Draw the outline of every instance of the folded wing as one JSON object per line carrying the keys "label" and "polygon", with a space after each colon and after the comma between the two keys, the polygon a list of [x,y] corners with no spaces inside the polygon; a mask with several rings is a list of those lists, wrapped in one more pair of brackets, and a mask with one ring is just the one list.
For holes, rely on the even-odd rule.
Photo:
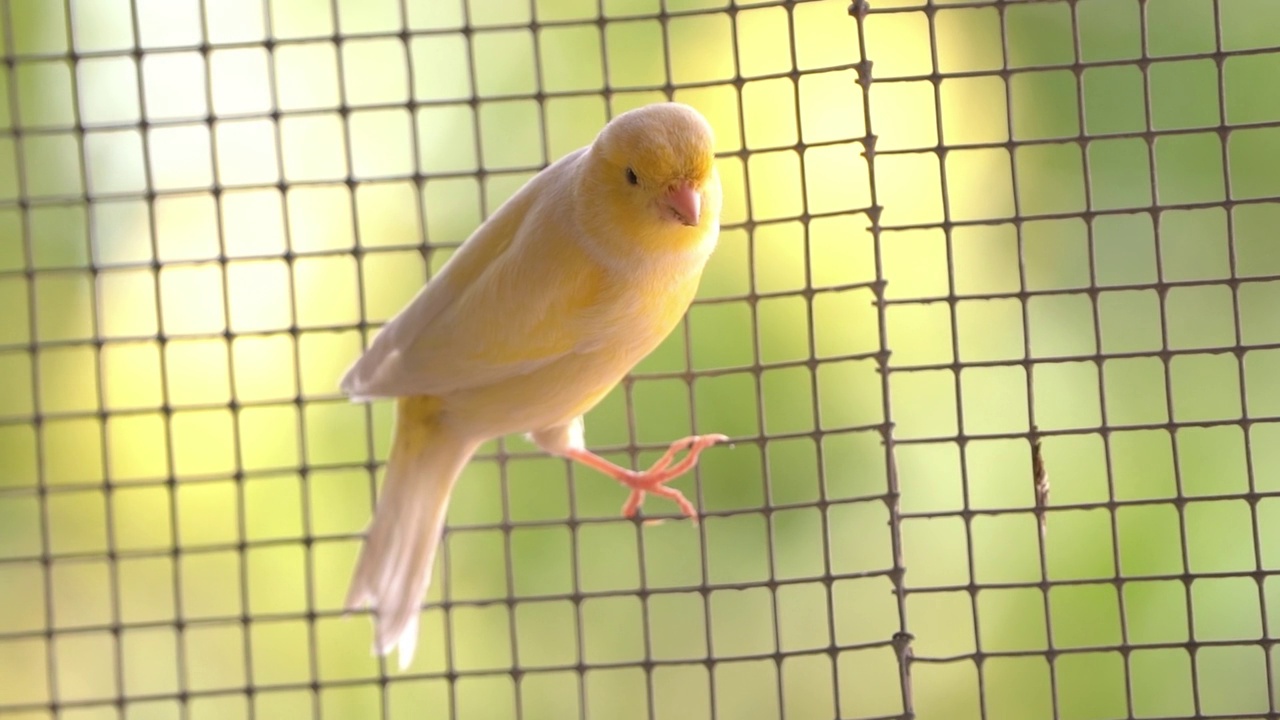
{"label": "folded wing", "polygon": [[584,350],[582,326],[577,322],[591,306],[602,280],[598,273],[582,272],[583,263],[566,263],[557,253],[582,251],[579,243],[547,242],[547,237],[578,232],[572,209],[572,181],[579,150],[557,162],[528,183],[479,228],[411,302],[380,331],[369,348],[342,379],[341,390],[356,400],[411,395],[439,395],[489,384],[531,372],[569,354]]}

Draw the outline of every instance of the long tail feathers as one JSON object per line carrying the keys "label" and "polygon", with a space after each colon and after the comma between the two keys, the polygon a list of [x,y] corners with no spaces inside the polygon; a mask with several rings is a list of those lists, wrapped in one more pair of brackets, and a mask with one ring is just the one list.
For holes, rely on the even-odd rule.
{"label": "long tail feathers", "polygon": [[477,445],[451,437],[437,425],[434,402],[426,398],[406,398],[398,401],[395,435],[379,500],[352,578],[344,606],[349,612],[367,605],[375,611],[375,652],[383,656],[399,646],[399,668],[404,669],[412,660],[417,644],[419,611],[428,587],[453,485]]}

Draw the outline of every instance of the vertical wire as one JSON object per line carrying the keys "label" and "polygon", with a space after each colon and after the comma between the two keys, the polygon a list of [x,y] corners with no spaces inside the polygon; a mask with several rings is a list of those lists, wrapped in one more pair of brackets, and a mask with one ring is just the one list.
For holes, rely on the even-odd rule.
{"label": "vertical wire", "polygon": [[[405,64],[405,105],[409,118],[409,149],[412,159],[411,184],[414,190],[417,227],[423,236],[414,240],[421,244],[425,238],[425,212],[422,201],[424,186],[421,163],[422,153],[415,107],[415,70],[411,49],[407,0],[398,0],[396,6],[400,28],[396,34]],[[360,234],[360,204],[358,198],[358,181],[354,177],[354,156],[350,156],[348,168],[349,176],[348,186],[351,197],[357,259],[357,270],[361,291],[361,323],[367,326],[368,318],[364,287],[365,256],[364,241]],[[386,663],[383,659],[379,665],[379,684],[382,720],[390,720],[392,714],[390,685],[392,678],[384,670]],[[373,425],[371,421],[367,424],[369,460],[372,468],[377,462],[373,437]],[[420,247],[425,277],[430,277],[431,271],[426,244]],[[419,615],[423,612],[426,598],[416,598]],[[345,74],[340,81],[345,96]],[[416,631],[423,633],[420,621]],[[398,399],[396,414],[398,424]],[[456,708],[451,708],[451,713],[456,713]]]}
{"label": "vertical wire", "polygon": [[[964,550],[968,580],[965,591],[971,615],[970,619],[974,642],[974,669],[977,682],[978,707],[981,717],[987,716],[987,704],[984,661],[986,657],[980,645],[980,615],[978,609],[978,584],[973,537],[974,512],[970,504],[972,495],[969,474],[969,451],[971,438],[966,430],[965,409],[962,375],[964,367],[961,357],[954,228],[947,168],[948,148],[942,113],[941,83],[944,78],[937,38],[936,7],[927,7],[924,11],[928,27],[930,58],[930,82],[935,115],[936,151],[939,168],[939,182],[947,274],[947,312],[949,321],[951,365],[954,369],[953,385],[956,414],[956,444],[958,452],[961,505],[959,513],[964,529]],[[1027,396],[1028,432],[1032,433],[1035,426],[1031,361],[1025,357],[1022,366]],[[999,371],[1005,366],[994,366],[993,370]],[[1010,152],[1010,166],[1014,162]]]}
{"label": "vertical wire", "polygon": [[[306,596],[304,617],[308,647],[308,677],[313,718],[321,718],[322,706],[319,695],[319,676],[315,555],[310,472],[307,467],[308,446],[306,438],[302,400],[302,366],[300,346],[300,334],[297,329],[297,298],[293,258],[293,240],[286,193],[288,188],[287,171],[283,157],[283,138],[280,126],[282,114],[280,110],[273,14],[270,0],[263,4],[263,22],[269,66],[266,79],[271,106],[270,115],[278,180],[276,191],[283,219],[281,226],[289,303],[289,336],[293,375],[293,398],[292,409],[297,419],[295,441],[299,459],[298,478],[304,565],[303,572]],[[366,434],[369,462],[366,468],[372,482],[374,474],[371,412],[365,407]],[[361,291],[358,301],[363,305],[364,297]],[[362,308],[361,321],[366,318]],[[341,78],[336,82],[341,87]]]}
{"label": "vertical wire", "polygon": [[[767,578],[764,584],[770,603],[772,653],[770,658],[777,679],[775,695],[779,713],[785,709],[778,601],[778,587],[775,552],[777,541],[774,512],[772,506],[773,484],[768,457],[768,436],[765,425],[765,407],[763,385],[764,367],[756,267],[756,238],[757,222],[752,204],[747,202],[745,228],[747,247],[748,292],[745,300],[749,312],[752,337],[752,356],[750,370],[754,386],[756,426],[753,448],[760,461],[762,506],[759,512],[764,523],[766,548],[765,559]],[[738,136],[741,140],[740,158],[742,163],[744,185],[751,194],[751,176],[749,160],[754,151],[748,147],[744,93],[746,82],[740,67],[744,49],[739,41],[738,6],[732,5],[726,10],[730,23],[730,54],[733,60],[734,74],[731,80],[734,90]],[[791,65],[787,74],[796,103],[796,133],[801,129],[798,102],[798,75],[792,29],[792,8],[785,7],[788,58]],[[804,146],[799,142],[791,149],[797,156],[799,194],[804,203],[800,224],[807,229],[808,212]],[[817,398],[816,361],[811,354],[805,366],[812,398]],[[807,260],[807,242],[804,249],[806,312],[808,316],[812,289]],[[818,403],[812,403],[813,436],[819,436],[822,427]]]}
{"label": "vertical wire", "polygon": [[149,130],[151,126],[146,95],[146,78],[142,66],[147,53],[142,48],[140,0],[129,0],[133,44],[131,53],[135,66],[135,77],[140,120],[138,129],[143,157],[143,172],[147,213],[154,297],[157,303],[157,339],[159,358],[159,383],[165,429],[166,486],[169,494],[170,532],[174,606],[177,654],[175,672],[178,694],[180,720],[190,720],[190,698],[185,636],[187,622],[183,613],[181,528],[173,426],[174,412],[170,399],[166,348],[168,343],[168,334],[162,310],[159,305],[163,298],[161,276],[163,265],[159,259],[159,233],[157,229],[156,193],[151,160]]}
{"label": "vertical wire", "polygon": [[[587,720],[588,702],[585,672],[585,642],[582,623],[582,589],[579,562],[579,536],[582,528],[576,492],[578,467],[572,462],[565,462],[568,499],[568,522],[572,604],[576,638],[576,658],[575,677],[579,720]],[[650,611],[650,602],[645,573],[645,548],[642,534],[638,538],[637,555],[640,571],[642,633],[649,720],[656,720],[656,692],[652,677],[652,659]],[[605,8],[605,0],[595,0],[600,46],[602,89],[606,118],[613,117],[613,95],[608,58],[608,19]],[[621,383],[628,420],[629,437],[634,445],[634,436],[629,432],[634,426],[634,416],[631,406],[631,379],[629,374]]]}
{"label": "vertical wire", "polygon": [[[1019,286],[1018,295],[1022,323],[1023,353],[1032,368],[1027,377],[1029,404],[1034,380],[1035,353],[1031,345],[1031,327],[1029,306],[1031,301],[1024,217],[1019,183],[1018,160],[1016,152],[1019,147],[1013,117],[1015,103],[1012,88],[1011,52],[1009,27],[1006,5],[997,5],[1001,33],[1001,64],[999,76],[1004,86],[1006,146],[1010,154],[1010,174],[1018,255]],[[1060,698],[1058,689],[1057,664],[1058,652],[1054,646],[1051,591],[1052,585],[1049,577],[1046,533],[1038,532],[1036,538],[1040,580],[1038,586],[1041,596],[1046,641],[1045,658],[1047,664],[1052,716],[1056,720],[1061,717]],[[1048,516],[1042,515],[1047,525]]]}
{"label": "vertical wire", "polygon": [[[504,440],[499,438],[497,458],[499,477],[499,496],[502,514],[501,527],[504,555],[504,575],[507,588],[505,602],[511,657],[510,675],[512,679],[515,720],[521,720],[525,717],[523,689],[525,672],[521,667],[516,612],[518,594],[515,589],[514,546],[513,518],[511,511],[510,460]],[[551,162],[548,137],[550,132],[544,89],[546,80],[540,53],[540,27],[536,0],[527,0],[530,20],[528,31],[530,35],[534,69],[534,100],[538,107],[538,121],[541,127],[539,135],[541,163],[543,168]],[[475,141],[480,142],[478,130]],[[479,95],[477,87],[472,90]]]}
{"label": "vertical wire", "polygon": [[[429,213],[425,199],[428,180],[422,160],[422,139],[419,130],[419,119],[413,111],[421,106],[417,91],[417,68],[413,59],[412,42],[416,35],[412,32],[408,0],[398,0],[399,21],[402,25],[399,35],[404,46],[404,61],[406,61],[407,105],[410,110],[410,148],[413,153],[413,171],[411,181],[413,189],[413,209],[420,237],[412,238],[422,257],[422,277],[431,280],[431,247],[438,244],[431,240],[428,224]],[[435,567],[434,573],[439,576],[441,585],[447,588],[449,564],[444,559],[446,530],[442,528],[442,536],[436,547],[436,553],[443,558]],[[369,422],[369,441],[370,477],[375,477],[374,433]],[[443,606],[440,612],[444,628],[444,648],[449,648],[449,613]],[[389,691],[384,691],[383,720],[389,720],[392,715],[392,704]],[[449,716],[457,716],[457,703],[452,700]],[[453,680],[449,680],[449,692],[453,698]],[[367,316],[362,312],[361,321],[367,323]],[[364,282],[364,270],[361,270],[361,282]]]}
{"label": "vertical wire", "polygon": [[[813,310],[814,289],[809,242],[811,217],[808,205],[807,146],[804,138],[799,83],[803,75],[799,68],[794,3],[783,6],[786,20],[786,35],[789,69],[786,75],[790,86],[797,140],[795,150],[798,156],[798,192],[805,201],[800,220],[801,258],[803,265],[803,287],[801,294],[804,304],[808,379],[810,396],[815,399],[812,409],[813,430],[811,437],[817,464],[816,478],[819,498],[816,504],[823,553],[821,582],[827,595],[833,592],[827,531],[828,508],[822,464],[821,448],[825,432],[821,418],[817,374],[818,367]],[[757,321],[753,360],[757,366],[753,369],[756,385],[756,404],[758,444],[762,470],[769,550],[769,590],[772,614],[773,657],[778,683],[777,691],[778,711],[783,718],[787,718],[787,698],[784,667],[788,654],[784,647],[781,630],[782,616],[779,599],[780,586],[776,574],[778,544],[773,521],[774,485],[770,460],[770,444],[766,438],[762,384],[762,345]],[[758,294],[754,270],[753,229],[748,231],[750,280],[749,291],[753,296]],[[740,87],[738,93],[739,128],[745,150],[745,108]],[[827,601],[826,619],[829,627],[828,643],[834,644],[834,604]],[[835,675],[836,659],[828,656],[833,673],[833,688],[839,684]]]}
{"label": "vertical wire", "polygon": [[247,525],[246,514],[247,508],[243,448],[239,432],[242,409],[237,399],[235,366],[232,344],[234,337],[230,304],[231,287],[223,221],[224,199],[218,159],[219,149],[214,101],[207,0],[198,0],[200,23],[200,53],[205,73],[204,82],[207,113],[204,122],[210,141],[211,192],[216,210],[213,222],[219,248],[217,260],[221,284],[224,331],[221,340],[227,362],[229,387],[231,396],[227,408],[232,418],[232,452],[234,460],[233,479],[235,490],[237,544],[235,548],[238,568],[240,616],[239,621],[243,654],[247,716],[251,720],[255,718],[254,696],[255,692],[249,585],[250,581]]}
{"label": "vertical wire", "polygon": [[1277,713],[1277,688],[1275,674],[1275,660],[1267,639],[1273,638],[1270,615],[1267,611],[1266,585],[1267,574],[1263,564],[1263,549],[1260,534],[1259,496],[1252,453],[1248,450],[1252,425],[1249,409],[1245,358],[1247,354],[1242,327],[1240,297],[1240,278],[1235,246],[1235,208],[1231,202],[1231,167],[1228,146],[1229,138],[1224,65],[1226,57],[1221,5],[1216,1],[1213,5],[1215,37],[1215,76],[1217,91],[1217,105],[1223,173],[1223,186],[1227,193],[1224,204],[1225,227],[1228,250],[1229,283],[1232,302],[1232,325],[1236,366],[1240,387],[1241,429],[1253,538],[1254,569],[1251,574],[1257,588],[1262,633],[1259,643],[1263,653],[1266,678],[1268,711],[1272,716]]}
{"label": "vertical wire", "polygon": [[[710,555],[708,541],[707,522],[700,522],[696,527],[699,543],[701,581],[699,589],[699,599],[703,613],[703,634],[707,654],[702,663],[707,675],[707,687],[710,700],[710,720],[718,720],[718,710],[716,700],[714,647],[710,603]],[[673,76],[673,59],[670,27],[671,15],[667,0],[661,0],[658,19],[663,43],[663,82],[661,90],[668,100],[673,100],[676,88]],[[690,412],[690,431],[696,433],[697,425],[696,408],[691,379],[694,373],[694,361],[692,352],[693,334],[691,318],[687,313],[682,323],[684,351],[684,363],[683,374],[686,379],[686,395]],[[636,431],[636,417],[633,396],[632,381],[629,374],[625,387],[628,420],[629,440],[633,461],[638,443]],[[700,476],[696,468],[692,470],[699,507],[704,507],[705,495],[702,485],[698,480]]]}
{"label": "vertical wire", "polygon": [[[657,690],[654,677],[652,638],[653,623],[649,614],[650,601],[653,595],[648,576],[648,558],[644,528],[644,512],[642,503],[633,519],[633,530],[637,551],[637,568],[638,598],[641,604],[642,661],[641,665],[644,676],[647,717],[651,720],[657,720]],[[639,454],[638,420],[634,402],[635,379],[633,370],[627,373],[622,385],[627,418],[628,452],[632,467],[636,467]],[[691,380],[685,380],[688,403],[693,415],[694,397]],[[692,371],[688,353],[688,335],[686,332],[686,379]],[[601,48],[602,62],[608,63],[604,53],[604,32],[601,36]],[[695,419],[690,417],[690,433],[697,433]],[[607,65],[603,65],[604,76],[607,87]],[[682,324],[685,328],[689,323],[687,312]],[[606,110],[611,119],[613,115],[611,107]],[[673,96],[675,88],[671,88],[669,97]],[[700,485],[695,485],[695,494],[700,489]],[[665,34],[662,42],[666,45]]]}
{"label": "vertical wire", "polygon": [[[840,654],[836,642],[836,579],[831,564],[832,551],[831,532],[831,490],[828,486],[826,443],[827,434],[822,425],[819,405],[814,401],[814,458],[817,463],[818,497],[815,508],[818,512],[818,529],[822,544],[822,574],[819,579],[823,589],[822,599],[827,618],[827,643],[824,649],[831,674],[832,706],[840,715]],[[806,217],[801,224],[801,253],[804,259],[805,315],[806,329],[805,350],[809,352],[809,393],[818,398],[818,327],[814,320],[813,252],[810,246],[813,218]],[[800,139],[800,146],[805,148],[804,123],[801,117],[800,64],[800,57],[795,45],[800,39],[796,32],[795,5],[787,5],[788,32],[790,31],[792,80],[795,84],[796,132]],[[805,176],[804,151],[800,153],[800,196],[805,198],[805,214],[808,215],[809,185]],[[776,632],[781,634],[781,612],[775,608],[774,613]],[[769,469],[769,446],[765,443],[764,466]],[[751,272],[751,291],[755,289],[755,274]],[[865,141],[870,137],[870,127],[864,127]],[[863,58],[863,47],[858,46],[858,57]],[[756,409],[763,419],[763,410]]]}
{"label": "vertical wire", "polygon": [[[476,162],[475,178],[482,221],[491,215],[487,191],[488,172],[484,155],[480,117],[481,98],[478,79],[475,35],[476,31],[471,15],[471,3],[461,1],[460,6],[463,23],[461,30],[466,45],[467,61],[467,77],[471,94],[468,99],[470,109],[473,151]],[[444,644],[450,700],[450,718],[458,718],[457,687],[457,645],[454,641],[452,630],[452,620],[454,612],[452,584],[449,580],[452,568],[452,548],[449,542],[450,528],[445,524],[442,528],[442,536],[437,547],[443,584],[441,596],[444,604]],[[499,439],[496,444],[496,461],[499,467],[500,480],[506,469],[505,444]],[[500,493],[506,489],[500,486]]]}
{"label": "vertical wire", "polygon": [[40,519],[40,556],[45,604],[44,611],[45,674],[48,687],[48,706],[50,713],[57,714],[60,706],[56,644],[51,517],[48,494],[49,482],[44,462],[47,452],[44,436],[44,415],[39,391],[41,378],[38,353],[40,345],[34,245],[27,174],[28,164],[23,139],[25,127],[21,127],[20,98],[16,77],[16,52],[12,0],[0,0],[4,38],[4,62],[9,78],[7,100],[13,135],[15,177],[21,228],[24,275],[27,287],[29,341],[27,349],[30,366],[32,420],[37,461],[36,488]]}
{"label": "vertical wire", "polygon": [[[1133,716],[1135,697],[1128,649],[1130,632],[1125,611],[1124,589],[1126,581],[1122,574],[1119,525],[1119,509],[1114,468],[1114,458],[1104,371],[1107,354],[1104,349],[1097,243],[1095,201],[1092,181],[1093,173],[1085,112],[1085,97],[1083,83],[1084,48],[1077,1],[1069,4],[1073,44],[1073,74],[1075,91],[1076,117],[1080,138],[1077,142],[1080,148],[1085,210],[1082,216],[1089,259],[1089,295],[1095,357],[1093,365],[1098,382],[1098,397],[1101,426],[1098,433],[1103,446],[1107,492],[1106,507],[1112,552],[1111,560],[1115,577],[1112,581],[1120,622],[1120,646],[1122,658],[1126,713]],[[1156,204],[1154,183],[1156,178],[1152,175],[1152,204]],[[1044,553],[1048,542],[1041,538],[1041,549]],[[1046,625],[1046,631],[1051,632],[1051,625]],[[1055,694],[1054,705],[1057,710],[1057,698]],[[1046,572],[1044,579],[1049,580]]]}
{"label": "vertical wire", "polygon": [[[819,406],[815,401],[814,412],[815,431],[812,439],[816,467],[817,499],[815,503],[822,557],[820,582],[823,590],[827,640],[825,653],[829,666],[833,708],[839,713],[839,683],[836,619],[835,580],[832,565],[832,551],[830,514],[831,498],[826,467],[825,441],[827,433],[822,426]],[[802,247],[806,333],[807,364],[810,368],[810,392],[812,397],[818,398],[817,368],[819,364],[816,338],[817,328],[814,318],[814,300],[816,293],[813,277],[813,260],[810,243],[812,218],[807,209],[808,185],[806,177],[805,155],[807,146],[802,118],[802,97],[799,86],[803,75],[796,46],[799,40],[795,18],[795,5],[788,5],[786,9],[789,35],[789,56],[791,64],[792,98],[795,105],[800,163],[799,191],[806,200],[805,216],[802,220]],[[775,591],[774,621],[776,646],[781,654],[781,612],[777,604]],[[757,383],[757,412],[761,419],[761,432],[763,436],[763,407],[760,388]],[[769,472],[770,445],[766,441],[763,460],[765,472]],[[782,712],[786,717],[785,690],[784,686]],[[858,47],[858,58],[862,58],[863,49]],[[754,291],[754,272],[751,276]],[[864,127],[864,134],[870,130]]]}
{"label": "vertical wire", "polygon": [[[110,415],[104,387],[106,375],[103,359],[103,310],[101,300],[101,277],[93,249],[92,228],[85,236],[86,250],[91,278],[91,326],[95,384],[96,420],[98,425],[100,448],[99,458],[103,474],[106,547],[110,612],[110,629],[112,634],[116,715],[123,720],[126,714],[127,695],[124,677],[126,666],[123,644],[122,598],[119,574],[119,556],[117,542],[117,521],[114,510],[115,488],[111,471],[111,451],[106,422]],[[84,202],[88,215],[89,177],[90,158],[84,147],[83,100],[78,76],[80,64],[75,42],[75,14],[70,0],[63,0],[71,72],[70,77],[71,107],[80,158],[80,182],[86,198]]]}
{"label": "vertical wire", "polygon": [[[908,628],[907,591],[905,585],[906,568],[902,534],[901,492],[896,465],[895,440],[891,398],[890,366],[891,352],[887,328],[888,305],[886,295],[887,281],[884,270],[884,242],[880,220],[883,208],[880,204],[875,179],[875,148],[877,137],[874,132],[871,109],[872,60],[866,57],[867,37],[866,18],[869,8],[865,0],[855,0],[849,10],[855,21],[856,34],[861,60],[855,68],[862,95],[865,132],[863,155],[867,161],[869,202],[867,213],[870,223],[876,279],[874,287],[879,348],[876,357],[881,376],[882,410],[883,422],[879,428],[883,444],[887,484],[885,500],[889,516],[891,550],[893,558],[892,580],[900,629],[893,637],[893,645],[899,666],[902,717],[909,719],[915,715],[912,688],[912,636]],[[836,684],[837,706],[840,700],[838,683]]]}
{"label": "vertical wire", "polygon": [[[415,111],[419,106],[417,96],[416,68],[412,51],[413,36],[410,26],[410,13],[407,0],[398,0],[397,4],[401,29],[398,35],[402,45],[406,67],[406,103],[410,111],[410,148],[413,158],[413,173],[410,181],[414,194],[415,220],[419,235],[414,238],[414,243],[420,248],[425,278],[429,279],[432,275],[430,260],[430,240],[427,234],[427,213],[424,202],[426,181],[422,164],[422,141],[420,135],[418,118]],[[383,703],[382,720],[390,720],[393,711],[390,690],[383,678]],[[371,422],[369,428],[369,455],[371,462],[375,462]],[[443,552],[443,536],[436,551]],[[364,274],[362,266],[359,270],[362,279]],[[448,565],[442,565],[440,569],[445,571]],[[442,616],[447,623],[447,617],[442,610]],[[358,217],[355,226],[359,227]],[[423,632],[419,624],[419,633]],[[451,714],[457,711],[451,708]],[[362,320],[367,320],[363,313]]]}
{"label": "vertical wire", "polygon": [[[640,590],[644,661],[643,666],[648,715],[652,720],[656,720],[656,688],[651,660],[652,654],[652,622],[648,611],[651,597],[647,571],[647,557],[643,525],[644,511],[642,502],[633,519],[633,530],[637,551],[637,580]],[[633,371],[628,371],[622,383],[626,419],[628,460],[633,468],[638,466],[639,446],[638,419],[635,404],[635,379]],[[660,0],[660,9],[663,47],[664,81],[663,91],[669,101],[673,99],[675,90],[672,80],[669,36],[666,23],[666,0]],[[691,338],[688,328],[689,320],[687,311],[682,323],[686,350],[685,365],[685,374],[692,373],[692,363],[689,345]],[[686,384],[688,404],[693,415],[693,396],[691,384]],[[696,433],[695,419],[690,417],[690,433]],[[614,116],[611,102],[607,112],[610,119]],[[701,601],[705,607],[708,601],[704,595]],[[699,486],[695,486],[695,493],[699,491]],[[604,49],[602,36],[602,55]]]}
{"label": "vertical wire", "polygon": [[1186,496],[1177,444],[1175,413],[1173,398],[1172,367],[1173,354],[1170,347],[1169,324],[1167,301],[1169,286],[1166,279],[1162,245],[1159,239],[1163,219],[1158,192],[1158,173],[1156,159],[1156,144],[1157,136],[1154,124],[1153,96],[1149,72],[1150,47],[1148,10],[1150,0],[1139,0],[1143,94],[1144,134],[1148,152],[1148,170],[1155,189],[1152,194],[1152,212],[1155,237],[1155,256],[1161,337],[1159,357],[1163,374],[1163,391],[1165,396],[1166,432],[1169,437],[1173,475],[1176,491],[1175,506],[1178,518],[1182,570],[1183,598],[1187,612],[1187,646],[1190,656],[1189,670],[1194,711],[1199,714],[1203,712],[1197,665],[1198,646],[1195,640],[1193,599],[1186,510]]}
{"label": "vertical wire", "polygon": [[[748,291],[745,300],[750,319],[752,356],[750,370],[754,387],[756,426],[755,438],[751,444],[761,464],[761,495],[763,499],[760,515],[764,523],[766,547],[765,562],[767,577],[765,588],[768,592],[771,607],[776,608],[776,576],[773,552],[775,541],[772,512],[770,508],[770,480],[766,454],[765,406],[763,390],[763,367],[760,338],[759,297],[756,279],[756,236],[757,224],[752,204],[748,202],[745,207],[746,217],[743,225],[747,246]],[[743,49],[738,41],[738,8],[731,4],[726,11],[729,21],[729,53],[733,63],[732,83],[735,104],[736,130],[741,143],[738,155],[742,165],[743,181],[748,198],[751,192],[751,176],[749,160],[753,153],[747,143],[743,93],[746,82],[742,74],[741,60]],[[781,663],[778,656],[776,609],[773,616],[774,653],[771,659],[778,680],[776,690],[779,713],[783,708]],[[708,650],[711,654],[712,670],[718,661],[714,653],[713,634],[714,621],[709,593],[704,603],[705,621],[708,637]],[[689,372],[691,427],[696,431],[693,412],[695,408],[692,380],[695,375],[689,341],[686,345],[690,353]],[[803,152],[799,152],[799,182],[804,186]],[[718,704],[713,674],[713,718]],[[705,501],[704,488],[698,483],[700,507]],[[813,405],[814,429],[819,426],[817,416],[817,403]],[[709,582],[709,556],[703,570]],[[691,342],[692,336],[691,322],[687,322]],[[813,383],[813,368],[807,369]]]}
{"label": "vertical wire", "polygon": [[[643,665],[648,716],[652,720],[657,716],[657,690],[653,675],[652,642],[653,621],[650,616],[650,600],[652,596],[647,574],[647,555],[643,527],[644,509],[637,508],[633,529],[637,549],[638,581],[640,589],[644,660]],[[627,453],[631,467],[637,467],[639,454],[638,418],[635,405],[635,378],[633,372],[628,372],[621,384],[623,390],[627,432]],[[668,101],[673,100],[676,89],[673,79],[667,0],[659,0],[658,20],[661,31],[663,71],[661,91]],[[687,312],[680,325],[685,352],[683,374],[687,404],[690,409],[690,433],[696,433],[696,414],[692,384],[693,364],[691,350],[692,336]],[[711,646],[709,606],[709,595],[704,589],[699,598],[704,610],[704,631],[709,654]],[[705,527],[699,523],[698,530],[702,552],[702,573],[706,574]],[[709,697],[715,698],[710,659],[703,662],[708,674]],[[702,506],[701,484],[696,482],[696,475],[694,470],[695,483],[694,492]],[[614,115],[612,93],[608,92],[610,119]],[[602,56],[604,52],[604,41],[602,32]],[[714,698],[711,709],[714,715]],[[607,73],[605,79],[608,88]]]}
{"label": "vertical wire", "polygon": [[[651,720],[657,720],[657,691],[654,675],[656,666],[653,649],[651,603],[654,593],[648,582],[647,563],[648,557],[642,521],[639,508],[634,528],[637,546],[638,575],[642,647],[641,667],[645,681],[646,716]],[[614,92],[610,78],[607,31],[610,20],[607,16],[603,0],[595,0],[597,18],[596,25],[600,43],[599,57],[602,81],[601,93],[605,103],[606,116],[612,119]],[[638,446],[633,398],[634,377],[629,372],[622,382],[627,419],[628,439],[634,466],[635,450]],[[585,679],[580,673],[579,684],[583,697],[580,712],[585,720]],[[570,490],[572,493],[574,464],[568,463],[570,475]],[[575,592],[579,590],[577,583],[577,568],[575,563],[574,572]],[[691,424],[691,432],[695,432]]]}
{"label": "vertical wire", "polygon": [[[352,218],[353,240],[352,252],[356,261],[355,275],[362,344],[367,344],[369,336],[369,317],[366,285],[363,272],[364,250],[359,228],[356,192],[358,181],[355,175],[355,162],[350,121],[352,112],[348,99],[346,66],[343,51],[343,44],[347,38],[341,26],[340,0],[329,0],[328,7],[335,29],[331,39],[334,44],[337,76],[335,85],[338,93],[339,105],[338,111],[342,121],[344,152],[347,173],[344,184],[347,196],[348,208]],[[289,243],[286,255],[294,290],[291,294],[292,332],[295,348],[299,391],[295,401],[298,413],[302,455],[301,471],[307,485],[311,483],[310,464],[307,455],[305,406],[307,401],[301,386],[301,329],[297,323],[296,259],[291,236],[287,236]],[[366,428],[366,444],[368,451],[370,506],[376,512],[378,498],[376,445],[373,434],[373,407],[371,402],[365,406]],[[376,658],[380,713],[384,720],[387,716],[386,685],[389,677],[387,656],[378,654]],[[322,707],[317,694],[323,686],[322,681],[315,685],[316,705]],[[369,614],[376,627],[378,616],[376,609]]]}

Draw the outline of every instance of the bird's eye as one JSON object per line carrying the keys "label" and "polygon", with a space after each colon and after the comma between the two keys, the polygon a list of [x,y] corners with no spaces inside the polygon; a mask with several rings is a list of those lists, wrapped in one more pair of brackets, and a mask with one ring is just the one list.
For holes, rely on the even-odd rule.
{"label": "bird's eye", "polygon": [[629,166],[626,170],[626,177],[629,184],[634,185],[638,185],[638,178],[636,174]]}

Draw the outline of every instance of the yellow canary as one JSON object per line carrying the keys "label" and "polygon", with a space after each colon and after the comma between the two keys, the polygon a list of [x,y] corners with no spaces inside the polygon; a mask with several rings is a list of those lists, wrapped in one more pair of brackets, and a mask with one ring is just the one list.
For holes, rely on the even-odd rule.
{"label": "yellow canary", "polygon": [[[375,611],[375,651],[383,656],[398,645],[402,669],[411,661],[418,637],[418,621],[454,482],[481,443],[510,433],[525,432],[543,450],[585,464],[617,480],[631,491],[622,514],[632,516],[648,492],[673,500],[688,517],[697,513],[685,496],[664,484],[692,468],[700,451],[727,438],[719,434],[679,439],[649,471],[637,472],[617,466],[585,449],[582,417],[671,332],[690,305],[706,263],[718,240],[722,193],[714,161],[712,129],[698,111],[677,103],[660,103],[625,112],[607,124],[590,146],[574,151],[536,175],[476,230],[441,270],[381,332],[342,380],[341,389],[355,400],[397,397],[395,429],[383,486],[345,602],[348,611],[368,605]],[[677,463],[674,456],[687,447],[689,454]]]}

